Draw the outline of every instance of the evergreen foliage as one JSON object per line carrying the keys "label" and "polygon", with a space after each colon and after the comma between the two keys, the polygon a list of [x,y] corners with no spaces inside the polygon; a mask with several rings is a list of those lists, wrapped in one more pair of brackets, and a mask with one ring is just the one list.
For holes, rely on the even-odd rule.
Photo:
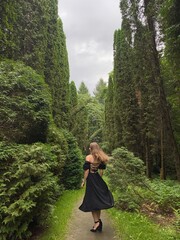
{"label": "evergreen foliage", "polygon": [[138,209],[140,205],[142,202],[142,197],[140,196],[138,187],[146,187],[147,183],[147,179],[144,174],[145,170],[143,161],[139,158],[135,157],[133,153],[122,147],[123,148],[118,148],[113,151],[111,161],[112,165],[110,169],[109,168],[110,185],[113,191],[115,191],[117,199],[116,202],[116,207],[120,208],[124,210],[133,210]]}
{"label": "evergreen foliage", "polygon": [[45,83],[41,76],[29,67],[27,67],[22,63],[18,62],[14,62],[10,60],[0,62],[0,89],[1,93],[0,100],[0,106],[1,104],[0,113],[1,116],[0,121],[0,137],[1,141],[3,140],[12,141],[18,143],[31,143],[39,141],[44,142],[46,141],[46,135],[48,126],[50,119],[51,110],[50,108],[51,100],[48,87]]}
{"label": "evergreen foliage", "polygon": [[69,113],[69,130],[72,131],[74,130],[76,123],[76,118],[77,118],[76,114],[78,102],[78,98],[76,86],[74,82],[72,80],[69,87],[69,110],[70,108]]}
{"label": "evergreen foliage", "polygon": [[[115,131],[115,123],[114,104],[114,86],[113,75],[112,73],[109,77],[108,86],[107,96],[105,102],[105,134],[104,139],[106,143],[106,150],[111,153],[112,151],[115,147],[115,141],[117,145],[117,135],[120,134],[120,130],[119,132],[117,128]],[[121,127],[121,125],[119,124],[120,126],[118,127]]]}
{"label": "evergreen foliage", "polygon": [[[178,146],[179,133],[178,132],[179,126],[177,123],[179,118],[178,103],[178,94],[179,84],[177,71],[172,71],[173,68],[169,66],[165,71],[161,66],[159,60],[161,56],[158,51],[159,46],[158,35],[162,24],[164,28],[165,38],[165,51],[171,48],[166,42],[168,41],[173,42],[170,36],[173,36],[174,41],[178,43],[177,35],[175,33],[178,28],[178,19],[177,14],[176,1],[167,1],[164,7],[161,1],[133,1],[121,0],[120,4],[122,15],[122,21],[121,30],[116,30],[114,36],[114,58],[113,89],[110,81],[109,84],[105,109],[106,123],[106,138],[109,143],[110,150],[117,147],[124,146],[142,159],[146,166],[146,174],[150,179],[153,173],[159,173],[161,179],[166,179],[167,172],[174,179],[174,170],[176,167],[176,177],[180,180],[180,156]],[[170,96],[165,95],[164,80],[168,81],[166,93],[170,92]],[[175,35],[168,35],[171,25]],[[175,12],[172,18],[166,15],[170,11]],[[167,59],[174,61],[167,54],[165,61],[167,64]],[[179,66],[175,57],[173,66]],[[172,107],[172,112],[168,106],[168,100]],[[171,166],[171,170],[167,171],[169,166]],[[159,18],[161,11],[163,15]],[[175,158],[175,163],[171,160]],[[174,51],[172,46],[172,52]]]}
{"label": "evergreen foliage", "polygon": [[8,145],[7,143],[1,142],[0,147],[0,172],[1,176],[0,183],[1,200],[0,205],[0,219],[1,239],[5,240],[6,239],[25,239],[31,235],[30,228],[35,225],[43,225],[46,223],[48,215],[50,214],[51,208],[55,201],[62,191],[62,187],[58,183],[58,177],[53,174],[53,172],[58,165],[58,160],[56,155],[50,145],[38,143],[31,145]]}
{"label": "evergreen foliage", "polygon": [[87,109],[86,107],[88,102],[91,101],[91,97],[87,94],[78,94],[78,104],[76,109],[75,107],[75,111],[72,117],[75,117],[76,121],[73,130],[72,128],[72,133],[75,137],[77,139],[78,145],[83,152],[86,150],[86,147],[88,143],[88,114]]}
{"label": "evergreen foliage", "polygon": [[154,180],[150,182],[145,175],[145,169],[143,161],[139,158],[135,157],[133,153],[128,151],[126,148],[122,147],[123,148],[118,148],[113,151],[112,156],[108,170],[108,173],[110,186],[113,191],[116,198],[116,207],[123,210],[134,211],[140,210],[163,214],[168,213],[173,214],[174,210],[179,209],[180,187],[178,183],[172,180],[166,181]]}
{"label": "evergreen foliage", "polygon": [[94,93],[93,91],[95,98],[95,100],[96,98],[98,102],[104,105],[105,103],[106,94],[107,90],[107,83],[101,78],[97,84]]}
{"label": "evergreen foliage", "polygon": [[65,188],[68,189],[77,189],[80,187],[82,176],[82,171],[83,157],[81,152],[77,144],[76,140],[71,133],[70,133],[66,131],[65,130],[64,135],[66,138],[67,143],[68,147],[68,152],[66,156],[66,159],[65,164],[63,170],[62,178],[62,182]]}
{"label": "evergreen foliage", "polygon": [[58,0],[37,0],[29,2],[28,0],[20,0],[9,2],[2,0],[0,8],[0,13],[2,13],[0,20],[0,42],[2,47],[0,53],[0,57],[23,61],[26,65],[30,66],[45,78],[46,82],[50,87],[52,98],[52,107],[53,115],[56,125],[62,128],[68,128],[69,108],[68,104],[69,98],[69,68],[65,36],[63,30],[62,22],[58,16]]}
{"label": "evergreen foliage", "polygon": [[[57,19],[57,33],[56,40],[53,47],[54,54],[53,57],[53,63],[54,65],[52,70],[51,68],[52,74],[52,78],[50,82],[50,86],[52,90],[53,106],[53,117],[55,122],[58,127],[63,128],[68,128],[69,108],[69,67],[67,54],[65,38],[61,19]],[[49,78],[48,81],[50,80]]]}
{"label": "evergreen foliage", "polygon": [[[51,214],[52,206],[57,198],[63,190],[64,186],[68,188],[77,188],[80,182],[82,169],[81,162],[81,153],[73,137],[67,133],[62,132],[62,128],[68,129],[69,119],[69,68],[65,37],[62,22],[58,15],[58,0],[22,1],[23,0],[12,1],[6,1],[2,0],[0,6],[0,42],[1,46],[0,53],[0,88],[1,92],[0,101],[1,106],[0,111],[1,116],[0,123],[0,141],[7,141],[0,144],[0,172],[1,176],[0,181],[1,202],[0,211],[0,226],[2,239],[9,239],[13,240],[27,239],[31,234],[32,229],[47,222],[47,217]],[[71,162],[70,168],[75,170],[67,171],[66,166]],[[76,174],[72,177],[72,172]]]}
{"label": "evergreen foliage", "polygon": [[85,94],[89,95],[89,92],[87,87],[84,82],[81,82],[78,92],[78,94]]}

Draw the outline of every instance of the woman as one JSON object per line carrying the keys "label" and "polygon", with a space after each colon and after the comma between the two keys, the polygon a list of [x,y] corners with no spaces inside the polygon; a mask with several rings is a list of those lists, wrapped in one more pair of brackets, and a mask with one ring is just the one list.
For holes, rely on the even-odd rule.
{"label": "woman", "polygon": [[114,203],[113,197],[106,184],[102,178],[103,172],[103,171],[106,167],[106,164],[108,160],[108,157],[102,150],[96,142],[94,142],[90,144],[90,155],[86,156],[86,160],[83,166],[84,172],[84,178],[82,184],[82,188],[84,185],[86,181],[86,188],[85,195],[83,201],[83,202],[79,208],[81,210],[85,212],[92,212],[92,215],[95,223],[93,227],[90,231],[95,232],[99,231],[100,233],[102,230],[102,222],[100,217],[102,208],[103,209],[107,209],[113,207]]}

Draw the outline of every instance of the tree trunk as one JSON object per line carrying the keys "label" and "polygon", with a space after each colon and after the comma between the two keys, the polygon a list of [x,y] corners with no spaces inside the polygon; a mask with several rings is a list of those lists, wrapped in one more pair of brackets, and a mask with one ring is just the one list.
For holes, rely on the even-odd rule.
{"label": "tree trunk", "polygon": [[148,141],[146,138],[145,143],[145,154],[146,168],[146,176],[149,178],[151,178],[151,164],[149,156],[149,150]]}
{"label": "tree trunk", "polygon": [[161,180],[165,180],[166,178],[165,164],[164,153],[164,146],[163,141],[164,143],[163,139],[164,141],[164,136],[163,121],[161,116],[161,142],[160,146],[161,150],[161,165],[160,174],[160,178]]}

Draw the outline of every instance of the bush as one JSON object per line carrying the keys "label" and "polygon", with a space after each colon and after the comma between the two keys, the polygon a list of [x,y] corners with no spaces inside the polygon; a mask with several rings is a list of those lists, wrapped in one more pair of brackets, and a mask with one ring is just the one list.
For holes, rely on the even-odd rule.
{"label": "bush", "polygon": [[42,77],[29,67],[26,66],[22,63],[18,62],[14,62],[10,60],[5,60],[7,61],[0,62],[0,93],[1,91],[0,100],[0,117],[0,141],[6,141],[18,143],[22,143],[45,142],[46,140],[46,136],[50,115],[50,104],[51,100],[47,85],[45,83]]}
{"label": "bush", "polygon": [[112,161],[111,159],[112,164],[109,168],[109,176],[111,189],[114,190],[116,197],[117,195],[116,207],[120,208],[124,210],[134,210],[139,208],[143,200],[143,196],[140,195],[139,188],[144,188],[148,185],[148,181],[144,174],[145,170],[144,164],[143,161],[136,157],[130,152],[126,149],[122,147],[122,148],[115,149],[112,154]]}
{"label": "bush", "polygon": [[159,213],[163,214],[168,213],[173,213],[175,210],[180,208],[180,201],[179,203],[180,195],[180,188],[179,184],[174,181],[170,180],[166,181],[156,180],[151,181],[146,178],[145,173],[145,169],[143,161],[136,157],[130,152],[124,148],[119,148],[113,151],[112,158],[108,173],[109,175],[109,180],[111,187],[114,192],[117,199],[116,203],[116,207],[125,210],[137,210],[142,209],[142,211]]}
{"label": "bush", "polygon": [[174,212],[174,209],[180,209],[180,184],[172,180],[169,180],[163,181],[156,179],[157,180],[153,180],[150,184],[151,188],[153,191],[150,196],[149,198],[156,203],[157,209],[153,209],[156,211],[159,211],[165,213],[170,213]]}
{"label": "bush", "polygon": [[8,145],[1,142],[0,145],[0,191],[1,195],[0,208],[0,232],[2,240],[16,240],[25,239],[31,235],[30,226],[34,225],[44,225],[51,210],[51,208],[62,191],[62,187],[58,183],[58,177],[52,173],[58,164],[58,160],[50,145],[38,143],[31,145]]}
{"label": "bush", "polygon": [[80,185],[82,177],[83,169],[82,171],[83,157],[81,151],[78,146],[76,140],[70,132],[64,131],[65,136],[68,144],[68,152],[65,163],[64,167],[63,174],[62,182],[66,189],[76,189],[80,187]]}

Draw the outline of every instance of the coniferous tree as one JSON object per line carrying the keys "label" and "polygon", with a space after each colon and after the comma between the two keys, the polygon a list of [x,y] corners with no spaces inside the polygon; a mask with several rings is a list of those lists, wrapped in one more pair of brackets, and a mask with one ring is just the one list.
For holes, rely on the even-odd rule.
{"label": "coniferous tree", "polygon": [[118,132],[116,128],[115,130],[115,119],[114,110],[115,112],[114,103],[114,87],[113,74],[111,73],[109,77],[107,95],[105,103],[105,134],[104,139],[108,144],[107,149],[110,153],[115,147],[115,142],[117,145],[117,136]]}
{"label": "coniferous tree", "polygon": [[69,108],[68,104],[69,98],[69,68],[65,37],[61,20],[58,17],[58,9],[57,0],[49,1],[51,0],[30,1],[18,0],[13,2],[2,1],[0,8],[0,12],[2,12],[0,20],[0,40],[3,47],[0,53],[2,58],[8,58],[23,61],[25,64],[30,66],[43,76],[50,87],[53,102],[52,105],[53,115],[55,122],[58,127],[67,128],[68,126],[68,120]]}
{"label": "coniferous tree", "polygon": [[69,113],[70,111],[69,118],[69,130],[72,131],[73,131],[74,128],[76,123],[76,114],[78,102],[77,90],[75,85],[74,81],[71,81],[69,89],[70,89],[69,92],[69,102],[70,108]]}
{"label": "coniferous tree", "polygon": [[90,95],[87,87],[84,82],[81,82],[78,92],[78,94],[85,94]]}
{"label": "coniferous tree", "polygon": [[[161,168],[161,178],[166,179],[166,167],[168,159],[172,159],[174,151],[176,158],[176,173],[179,180],[179,155],[176,140],[174,136],[171,116],[168,108],[166,96],[164,90],[164,85],[159,60],[160,56],[157,49],[157,38],[159,23],[158,12],[161,5],[158,1],[134,1],[121,0],[120,5],[123,19],[121,29],[116,31],[114,37],[114,99],[110,101],[114,110],[114,117],[115,135],[115,142],[114,147],[123,145],[141,157],[146,164],[147,176],[150,177],[154,169]],[[106,106],[106,126],[108,121],[107,115],[108,111]],[[172,146],[171,151],[169,146]]]}
{"label": "coniferous tree", "polygon": [[65,37],[63,30],[62,22],[59,18],[57,21],[57,34],[55,44],[53,47],[54,48],[53,63],[54,65],[52,75],[52,84],[50,84],[51,88],[52,88],[53,102],[53,112],[54,120],[57,126],[63,128],[68,128],[69,108],[69,68],[67,52],[66,46]]}
{"label": "coniferous tree", "polygon": [[107,83],[101,78],[97,84],[94,92],[93,92],[95,96],[95,99],[97,99],[99,103],[104,104],[105,104],[105,101],[107,89]]}

